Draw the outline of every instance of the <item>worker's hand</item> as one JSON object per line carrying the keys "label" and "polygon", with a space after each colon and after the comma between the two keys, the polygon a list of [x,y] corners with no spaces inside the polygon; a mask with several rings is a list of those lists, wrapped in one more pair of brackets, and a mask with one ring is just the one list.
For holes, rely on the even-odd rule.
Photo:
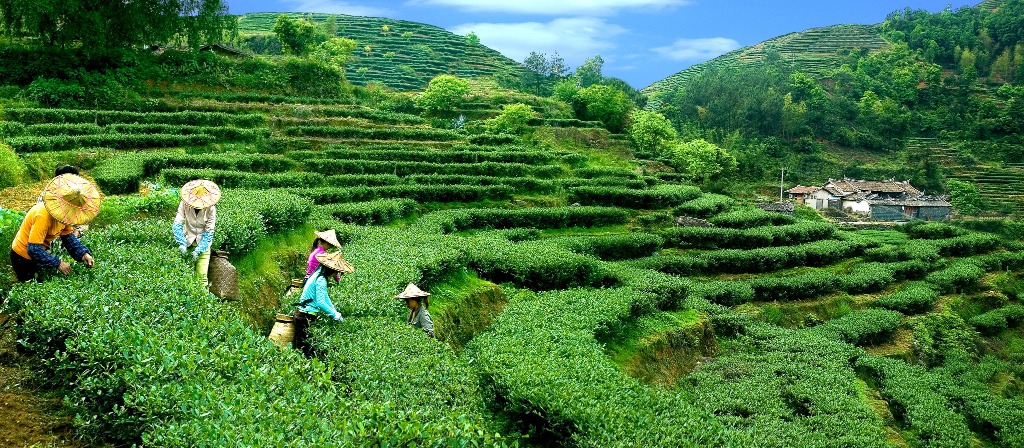
{"label": "worker's hand", "polygon": [[57,269],[63,274],[68,276],[71,272],[71,265],[66,262],[61,262]]}
{"label": "worker's hand", "polygon": [[180,251],[182,256],[186,256],[188,252],[187,249],[187,247],[183,245],[179,246],[179,251]]}
{"label": "worker's hand", "polygon": [[193,261],[196,260],[199,256],[200,255],[198,251],[193,251],[191,254],[192,259]]}
{"label": "worker's hand", "polygon": [[334,315],[334,320],[338,322],[342,322],[344,320],[340,312],[336,312],[335,317]]}
{"label": "worker's hand", "polygon": [[90,253],[89,255],[87,252],[82,258],[82,262],[86,264],[91,269],[94,265],[94,260]]}

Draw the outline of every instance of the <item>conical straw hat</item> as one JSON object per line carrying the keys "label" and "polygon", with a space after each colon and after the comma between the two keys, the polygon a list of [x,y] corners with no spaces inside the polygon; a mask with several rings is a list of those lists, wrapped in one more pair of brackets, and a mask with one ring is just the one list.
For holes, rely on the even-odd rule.
{"label": "conical straw hat", "polygon": [[327,242],[336,248],[340,248],[342,246],[337,237],[335,229],[330,229],[322,232],[314,232],[319,238]]}
{"label": "conical straw hat", "polygon": [[335,270],[343,274],[349,274],[354,272],[354,266],[343,258],[341,252],[335,252],[331,253],[321,253],[316,255],[316,259],[323,265]]}
{"label": "conical straw hat", "polygon": [[80,176],[72,174],[64,174],[51,180],[43,190],[43,200],[45,208],[54,219],[67,225],[81,225],[90,222],[99,212],[103,197],[101,193],[95,185]]}
{"label": "conical straw hat", "polygon": [[202,179],[198,179],[186,183],[181,189],[181,199],[190,206],[197,209],[203,209],[211,207],[219,201],[221,197],[221,190],[214,182]]}
{"label": "conical straw hat", "polygon": [[424,291],[423,291],[414,284],[410,283],[401,294],[395,296],[396,299],[406,299],[427,297],[432,294]]}

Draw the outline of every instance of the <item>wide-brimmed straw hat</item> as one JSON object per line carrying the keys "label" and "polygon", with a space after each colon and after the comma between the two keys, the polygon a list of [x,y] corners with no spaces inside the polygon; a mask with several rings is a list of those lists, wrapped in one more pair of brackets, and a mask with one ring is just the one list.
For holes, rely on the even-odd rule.
{"label": "wide-brimmed straw hat", "polygon": [[410,283],[401,294],[395,296],[396,299],[409,299],[429,297],[431,293],[423,291],[414,284]]}
{"label": "wide-brimmed straw hat", "polygon": [[211,207],[219,201],[221,197],[221,190],[214,182],[203,179],[198,179],[186,183],[181,189],[181,199],[190,206],[197,209],[203,209]]}
{"label": "wide-brimmed straw hat", "polygon": [[67,225],[81,225],[90,222],[99,213],[103,195],[96,186],[81,176],[70,174],[63,174],[51,180],[44,189],[42,196],[45,208],[54,219]]}
{"label": "wide-brimmed straw hat", "polygon": [[343,258],[341,252],[334,252],[332,253],[323,253],[317,254],[315,258],[323,265],[335,270],[343,274],[354,273],[354,266]]}
{"label": "wide-brimmed straw hat", "polygon": [[330,244],[336,248],[340,248],[341,244],[338,239],[336,233],[335,229],[330,229],[322,232],[314,231],[314,232],[319,238],[325,241]]}

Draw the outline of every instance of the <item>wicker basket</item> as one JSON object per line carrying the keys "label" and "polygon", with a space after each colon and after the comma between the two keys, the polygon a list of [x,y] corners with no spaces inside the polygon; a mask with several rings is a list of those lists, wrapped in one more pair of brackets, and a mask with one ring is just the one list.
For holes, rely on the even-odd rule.
{"label": "wicker basket", "polygon": [[210,292],[221,299],[228,300],[239,300],[238,279],[236,268],[232,265],[228,259],[229,253],[220,251],[213,251],[209,267]]}
{"label": "wicker basket", "polygon": [[268,337],[274,344],[281,348],[286,348],[289,344],[293,342],[295,329],[292,316],[284,314],[276,314],[274,325]]}

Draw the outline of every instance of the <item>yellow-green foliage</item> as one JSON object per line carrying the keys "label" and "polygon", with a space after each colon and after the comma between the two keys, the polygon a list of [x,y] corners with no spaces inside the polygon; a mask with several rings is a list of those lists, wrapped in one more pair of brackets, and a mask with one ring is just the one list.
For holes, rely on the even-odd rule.
{"label": "yellow-green foliage", "polygon": [[10,146],[0,143],[0,188],[12,186],[19,184],[24,176],[25,172],[25,168],[24,164]]}
{"label": "yellow-green foliage", "polygon": [[488,131],[497,134],[501,133],[518,134],[524,131],[527,127],[530,120],[536,116],[531,106],[519,103],[505,105],[501,114],[487,122],[486,126]]}

